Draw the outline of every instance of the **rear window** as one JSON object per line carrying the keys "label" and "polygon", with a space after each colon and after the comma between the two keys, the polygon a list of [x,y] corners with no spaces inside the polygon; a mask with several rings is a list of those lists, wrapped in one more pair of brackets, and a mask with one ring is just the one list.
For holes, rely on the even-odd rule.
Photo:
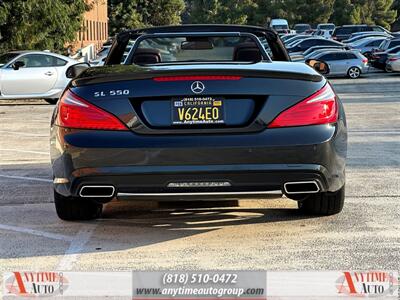
{"label": "rear window", "polygon": [[388,48],[393,48],[391,47],[399,46],[400,44],[400,40],[395,40],[397,41],[391,41],[389,44]]}
{"label": "rear window", "polygon": [[310,29],[311,27],[308,25],[297,25],[293,28],[297,31],[306,31]]}
{"label": "rear window", "polygon": [[379,40],[372,41],[367,44],[367,46],[379,46],[382,42],[383,41],[379,39]]}
{"label": "rear window", "polygon": [[334,59],[339,60],[343,60],[348,59],[348,53],[344,52],[340,52],[342,53],[337,53],[335,54],[336,58]]}
{"label": "rear window", "polygon": [[375,26],[377,27],[372,27],[372,30],[375,31],[380,32],[384,32],[384,29],[380,27]]}
{"label": "rear window", "polygon": [[253,62],[262,60],[262,54],[258,45],[252,37],[243,36],[185,36],[169,37],[151,36],[138,41],[134,52],[130,54],[125,64],[136,64],[140,65],[147,64],[154,64],[176,62],[213,62],[230,61]]}
{"label": "rear window", "polygon": [[367,27],[353,26],[349,26],[351,27],[344,27],[336,28],[334,32],[334,35],[349,35],[353,33],[362,31],[366,31]]}
{"label": "rear window", "polygon": [[68,62],[64,60],[59,58],[53,57],[52,58],[52,66],[65,66],[67,63]]}
{"label": "rear window", "polygon": [[350,28],[336,28],[334,34],[337,35],[347,35],[353,33],[352,29]]}
{"label": "rear window", "polygon": [[318,29],[325,30],[332,30],[336,27],[334,25],[330,25],[326,24],[327,25],[320,25],[319,24]]}
{"label": "rear window", "polygon": [[357,56],[353,53],[349,53],[348,51],[347,56],[347,58],[350,59],[357,59]]}
{"label": "rear window", "polygon": [[334,55],[336,54],[330,53],[328,54],[323,55],[319,58],[322,60],[326,61],[330,61],[334,60],[336,56]]}
{"label": "rear window", "polygon": [[288,30],[288,26],[286,25],[273,25],[272,28],[276,30]]}
{"label": "rear window", "polygon": [[396,52],[400,51],[400,46],[395,46],[397,47],[394,47],[388,50],[388,53],[398,53]]}

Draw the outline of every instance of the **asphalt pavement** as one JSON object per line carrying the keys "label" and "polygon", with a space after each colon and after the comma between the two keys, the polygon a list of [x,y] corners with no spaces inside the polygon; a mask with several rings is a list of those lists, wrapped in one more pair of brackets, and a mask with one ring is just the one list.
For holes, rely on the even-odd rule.
{"label": "asphalt pavement", "polygon": [[51,171],[49,160],[49,121],[54,107],[42,101],[0,101],[0,272],[22,270],[99,270],[220,269],[313,270],[339,270],[400,269],[400,79],[400,74],[369,74],[358,80],[340,79],[331,80],[345,105],[349,129],[349,144],[345,208],[341,214],[328,217],[301,216],[297,211],[295,202],[287,199],[243,200],[236,205],[219,202],[203,204],[195,203],[182,205],[173,203],[159,205],[155,202],[112,202],[106,206],[103,218],[93,222],[65,222],[58,219],[52,202]]}

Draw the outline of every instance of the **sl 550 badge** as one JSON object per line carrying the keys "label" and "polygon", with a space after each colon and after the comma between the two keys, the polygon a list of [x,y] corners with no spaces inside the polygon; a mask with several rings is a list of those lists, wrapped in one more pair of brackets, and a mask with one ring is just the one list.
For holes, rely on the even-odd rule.
{"label": "sl 550 badge", "polygon": [[118,89],[118,90],[100,91],[98,91],[94,92],[94,97],[106,97],[121,96],[125,96],[130,95],[130,90],[126,89]]}

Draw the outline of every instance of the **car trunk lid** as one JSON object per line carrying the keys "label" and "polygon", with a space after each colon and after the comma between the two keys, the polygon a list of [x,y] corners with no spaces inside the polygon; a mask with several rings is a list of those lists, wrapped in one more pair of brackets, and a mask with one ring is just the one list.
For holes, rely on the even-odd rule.
{"label": "car trunk lid", "polygon": [[72,88],[75,93],[120,118],[132,131],[142,134],[161,134],[229,132],[248,132],[264,130],[266,125],[282,111],[315,92],[325,84],[324,78],[304,64],[286,63],[261,63],[262,64],[180,65],[144,68],[133,66],[117,66],[95,69],[89,69],[85,76],[73,81]]}

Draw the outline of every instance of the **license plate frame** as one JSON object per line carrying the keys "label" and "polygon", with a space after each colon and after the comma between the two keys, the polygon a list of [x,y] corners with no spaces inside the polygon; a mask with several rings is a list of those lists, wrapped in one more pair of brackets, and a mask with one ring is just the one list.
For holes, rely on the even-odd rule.
{"label": "license plate frame", "polygon": [[184,126],[213,125],[221,125],[225,124],[225,113],[224,98],[220,97],[202,96],[204,97],[192,96],[180,98],[175,98],[171,100],[171,122],[173,126]]}

